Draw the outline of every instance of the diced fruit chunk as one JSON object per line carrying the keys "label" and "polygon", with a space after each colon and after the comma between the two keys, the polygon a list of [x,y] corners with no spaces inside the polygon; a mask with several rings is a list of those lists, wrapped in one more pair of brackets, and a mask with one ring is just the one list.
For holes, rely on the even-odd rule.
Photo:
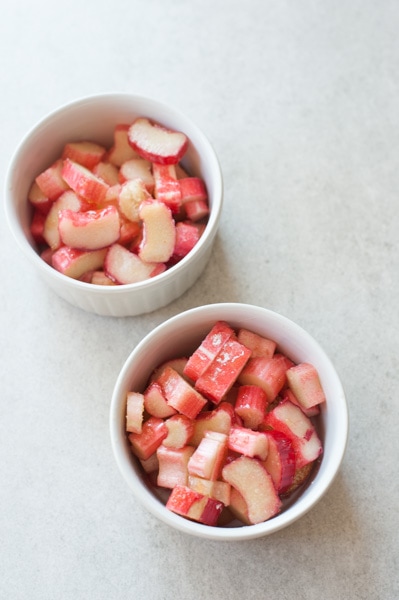
{"label": "diced fruit chunk", "polygon": [[189,418],[195,418],[201,410],[206,404],[206,399],[197,391],[178,373],[172,367],[166,367],[157,380],[161,386],[168,403],[173,408]]}
{"label": "diced fruit chunk", "polygon": [[55,200],[65,191],[70,187],[64,178],[62,173],[63,169],[63,163],[62,159],[58,159],[48,168],[37,176],[35,181],[44,195],[51,201]]}
{"label": "diced fruit chunk", "polygon": [[104,264],[104,269],[107,275],[114,281],[120,284],[127,284],[139,282],[155,276],[161,273],[165,270],[165,266],[161,263],[144,263],[138,256],[116,242],[110,246],[106,252]]}
{"label": "diced fruit chunk", "polygon": [[215,480],[219,478],[225,459],[227,452],[227,435],[211,431],[206,431],[203,438],[191,457],[188,466],[188,472],[192,475],[211,480]]}
{"label": "diced fruit chunk", "polygon": [[284,434],[276,430],[264,431],[268,439],[268,451],[266,459],[263,463],[263,465],[271,476],[276,489],[279,494],[285,493],[293,482],[296,466],[295,454],[290,439]]}
{"label": "diced fruit chunk", "polygon": [[322,452],[322,445],[315,428],[310,419],[303,413],[301,409],[290,402],[285,400],[272,409],[266,416],[264,422],[272,428],[282,432],[290,439],[296,455],[296,467],[300,468],[306,464],[315,460],[319,457]]}
{"label": "diced fruit chunk", "polygon": [[162,444],[157,449],[157,456],[159,465],[159,469],[157,479],[157,485],[161,487],[173,488],[177,485],[187,485],[188,475],[188,463],[194,451],[194,448],[188,445],[180,448],[168,447]]}
{"label": "diced fruit chunk", "polygon": [[270,358],[274,355],[276,348],[276,342],[260,335],[250,330],[244,328],[240,328],[237,333],[237,337],[240,342],[252,350],[251,358],[260,357]]}
{"label": "diced fruit chunk", "polygon": [[88,141],[80,141],[78,142],[68,142],[64,147],[62,155],[62,159],[64,160],[68,158],[82,165],[88,169],[91,170],[102,160],[106,152],[106,148],[96,143]]}
{"label": "diced fruit chunk", "polygon": [[235,404],[235,411],[242,419],[245,427],[252,429],[256,429],[263,421],[268,403],[266,394],[263,389],[255,385],[243,385],[238,387],[237,398]]}
{"label": "diced fruit chunk", "polygon": [[267,520],[277,514],[281,510],[282,503],[276,491],[271,477],[258,460],[245,456],[241,456],[224,467],[222,473],[223,479],[236,489],[242,496],[247,506],[248,514],[248,521],[252,524],[256,524]]}
{"label": "diced fruit chunk", "polygon": [[141,433],[130,433],[128,436],[133,452],[139,459],[144,460],[148,459],[158,448],[166,437],[168,433],[167,429],[163,420],[155,417],[150,416],[143,424]]}
{"label": "diced fruit chunk", "polygon": [[59,212],[59,225],[58,225],[60,237],[63,244],[72,248],[76,248],[84,250],[94,250],[106,247],[118,241],[120,234],[120,224],[119,213],[115,206],[111,205],[103,209],[83,212],[65,209]]}
{"label": "diced fruit chunk", "polygon": [[139,256],[143,261],[148,262],[166,263],[172,255],[175,244],[175,224],[170,210],[163,202],[153,201],[148,201],[141,204],[139,215],[143,223],[143,239],[139,249]]}
{"label": "diced fruit chunk", "polygon": [[202,375],[196,380],[195,385],[196,389],[206,397],[216,404],[219,403],[228,392],[238,377],[251,355],[251,351],[235,339],[231,338],[225,342],[220,350]]}
{"label": "diced fruit chunk", "polygon": [[61,273],[75,279],[81,278],[85,273],[102,268],[107,250],[105,249],[85,251],[70,248],[67,246],[62,246],[52,254],[52,266]]}
{"label": "diced fruit chunk", "polygon": [[233,426],[229,432],[228,441],[228,448],[233,451],[249,457],[259,457],[262,461],[266,459],[268,451],[268,439],[264,432],[254,431],[245,427]]}
{"label": "diced fruit chunk", "polygon": [[144,117],[139,117],[130,127],[128,133],[128,139],[131,146],[144,158],[154,163],[165,164],[174,164],[178,163],[187,149],[188,139],[184,133],[171,130],[151,121]]}
{"label": "diced fruit chunk", "polygon": [[192,520],[211,526],[216,525],[219,517],[223,509],[224,505],[219,501],[195,491],[186,486],[177,485],[173,489],[166,504],[166,508],[180,515]]}
{"label": "diced fruit chunk", "polygon": [[262,388],[266,394],[268,403],[272,403],[286,383],[286,374],[288,367],[286,356],[276,354],[271,358],[260,357],[250,358],[239,376],[239,382],[243,385],[256,385]]}
{"label": "diced fruit chunk", "polygon": [[164,445],[168,447],[181,448],[190,443],[194,430],[194,424],[193,420],[182,414],[176,414],[165,420],[165,424],[168,430],[168,435],[163,442]]}
{"label": "diced fruit chunk", "polygon": [[212,361],[215,358],[225,342],[234,335],[234,331],[225,321],[218,321],[212,328],[198,347],[189,358],[184,370],[184,373],[195,382],[205,371]]}
{"label": "diced fruit chunk", "polygon": [[105,181],[95,175],[85,167],[67,158],[63,163],[61,174],[63,178],[72,189],[79,195],[90,201],[97,203],[101,203],[105,199],[109,186],[105,182]]}
{"label": "diced fruit chunk", "polygon": [[142,429],[143,422],[144,406],[144,397],[142,393],[136,392],[129,392],[127,395],[126,422],[126,431],[132,433],[141,433]]}
{"label": "diced fruit chunk", "polygon": [[302,407],[308,409],[325,402],[325,395],[321,385],[318,373],[314,366],[308,363],[300,363],[287,370],[287,383]]}

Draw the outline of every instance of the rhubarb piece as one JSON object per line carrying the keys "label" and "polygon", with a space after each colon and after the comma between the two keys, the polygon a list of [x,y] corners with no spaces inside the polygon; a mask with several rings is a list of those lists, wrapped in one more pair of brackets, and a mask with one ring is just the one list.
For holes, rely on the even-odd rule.
{"label": "rhubarb piece", "polygon": [[140,222],[140,207],[141,203],[147,200],[152,200],[152,196],[148,191],[143,180],[138,178],[136,179],[132,179],[127,181],[121,185],[118,201],[120,211],[129,221],[136,222]]}
{"label": "rhubarb piece", "polygon": [[166,268],[164,264],[156,263],[146,263],[137,256],[116,242],[108,248],[104,263],[104,271],[112,280],[119,284],[127,284],[139,282],[155,276],[163,272]]}
{"label": "rhubarb piece", "polygon": [[198,446],[206,431],[213,431],[225,434],[229,434],[234,418],[234,410],[232,406],[226,402],[221,402],[218,407],[211,411],[204,411],[199,414],[194,421],[194,431],[190,443],[194,446]]}
{"label": "rhubarb piece", "polygon": [[197,201],[203,201],[207,202],[208,198],[206,188],[204,182],[201,178],[197,177],[187,177],[179,179],[180,193],[181,197],[181,201],[184,205],[186,202]]}
{"label": "rhubarb piece", "polygon": [[241,493],[237,489],[230,485],[230,499],[229,508],[233,515],[240,521],[246,525],[252,525],[252,523],[249,516],[247,503]]}
{"label": "rhubarb piece", "polygon": [[188,472],[189,474],[213,481],[219,478],[227,453],[227,435],[211,431],[206,431],[200,443],[192,455],[188,463]]}
{"label": "rhubarb piece", "polygon": [[258,386],[252,385],[243,385],[238,387],[237,396],[235,404],[235,411],[242,419],[245,427],[252,429],[256,429],[263,421],[266,410],[266,407],[268,403],[266,394],[263,389]]}
{"label": "rhubarb piece", "polygon": [[130,127],[128,133],[128,139],[130,144],[137,153],[145,159],[154,163],[165,164],[174,164],[178,163],[186,151],[188,144],[188,137],[183,133],[168,129],[143,117],[139,117]]}
{"label": "rhubarb piece", "polygon": [[166,418],[175,414],[176,410],[168,404],[161,386],[157,381],[153,381],[148,386],[144,392],[144,405],[147,412],[151,415],[160,418]]}
{"label": "rhubarb piece", "polygon": [[178,262],[188,254],[196,245],[200,238],[200,232],[197,226],[191,223],[185,222],[177,222],[175,229],[175,243],[171,259],[174,264]]}
{"label": "rhubarb piece", "polygon": [[172,368],[168,366],[163,371],[157,380],[161,387],[169,405],[173,407],[177,411],[192,419],[194,419],[207,403],[206,399],[197,391],[176,371]]}
{"label": "rhubarb piece", "polygon": [[117,167],[121,167],[126,161],[137,158],[138,154],[132,148],[128,141],[128,131],[130,127],[130,124],[117,124],[114,130],[114,139],[113,144],[108,153],[107,158],[109,162]]}
{"label": "rhubarb piece", "polygon": [[193,490],[186,486],[177,485],[173,489],[166,504],[166,508],[179,515],[209,526],[216,526],[220,515],[224,507],[223,503]]}
{"label": "rhubarb piece", "polygon": [[270,339],[264,337],[250,330],[244,328],[240,328],[237,333],[237,337],[240,342],[246,346],[252,351],[251,358],[261,357],[270,358],[274,355],[276,348],[276,342]]}
{"label": "rhubarb piece", "polygon": [[52,254],[52,266],[61,273],[75,279],[79,279],[86,273],[90,271],[94,271],[102,268],[104,263],[105,257],[107,250],[105,249],[86,251],[79,250],[70,248],[66,246],[62,246]]}
{"label": "rhubarb piece", "polygon": [[177,214],[179,212],[181,205],[181,193],[179,181],[177,179],[174,165],[153,164],[152,170],[154,178],[154,195],[157,200],[164,203],[171,210],[173,214]]}
{"label": "rhubarb piece", "polygon": [[130,433],[128,437],[133,453],[141,460],[146,460],[156,451],[166,437],[168,432],[163,420],[155,417],[150,416],[143,424],[141,433]]}
{"label": "rhubarb piece", "polygon": [[175,244],[175,224],[170,210],[163,202],[153,201],[145,202],[141,204],[139,213],[143,223],[143,239],[139,249],[139,256],[144,262],[166,263],[172,255]]}
{"label": "rhubarb piece", "polygon": [[276,491],[271,477],[258,460],[245,456],[241,456],[224,467],[222,473],[223,480],[227,481],[232,486],[240,493],[246,503],[248,514],[248,522],[251,524],[256,524],[267,520],[274,516],[280,511],[282,504],[280,499]]}
{"label": "rhubarb piece", "polygon": [[[111,187],[119,184],[119,171],[116,166],[109,162],[101,161],[93,167],[93,173],[98,177],[102,179]],[[108,192],[107,194],[107,200],[108,198]]]}
{"label": "rhubarb piece", "polygon": [[42,192],[50,201],[56,200],[63,192],[69,189],[69,185],[64,179],[62,173],[63,167],[63,163],[62,159],[58,159],[48,168],[36,177],[35,181]]}
{"label": "rhubarb piece", "polygon": [[46,242],[43,236],[46,217],[46,215],[41,212],[37,209],[35,209],[33,215],[30,226],[30,231],[35,242],[40,245],[46,243]]}
{"label": "rhubarb piece", "polygon": [[326,399],[319,377],[318,373],[314,366],[308,363],[300,363],[287,370],[287,380],[290,388],[294,394],[300,405],[307,409],[323,403]]}
{"label": "rhubarb piece", "polygon": [[252,458],[256,457],[262,460],[266,459],[268,451],[268,439],[264,432],[254,431],[245,427],[233,426],[230,430],[227,443],[229,449],[235,452]]}
{"label": "rhubarb piece", "polygon": [[141,234],[141,226],[139,222],[135,222],[125,219],[121,213],[120,215],[120,232],[118,242],[121,245],[125,245],[134,243]]}
{"label": "rhubarb piece", "polygon": [[127,395],[126,418],[126,431],[132,433],[141,433],[142,431],[143,420],[144,410],[144,397],[142,393],[136,392],[129,392]]}
{"label": "rhubarb piece", "polygon": [[268,453],[266,459],[262,464],[271,476],[275,487],[279,494],[285,493],[293,483],[296,469],[296,464],[295,453],[290,439],[284,434],[275,430],[265,431],[265,434],[268,439]]}
{"label": "rhubarb piece", "polygon": [[61,210],[59,214],[59,232],[62,243],[72,248],[77,248],[83,250],[94,250],[107,247],[114,243],[119,239],[120,233],[120,223],[118,210],[112,205],[103,209],[97,210],[90,210],[85,212],[75,211],[68,209]]}
{"label": "rhubarb piece", "polygon": [[62,245],[59,229],[59,217],[61,210],[68,209],[76,212],[84,209],[85,204],[73,191],[69,190],[60,195],[53,203],[46,217],[45,224],[44,222],[43,236],[46,242],[53,251],[57,249]]}
{"label": "rhubarb piece", "polygon": [[62,154],[62,159],[64,160],[68,158],[75,162],[76,162],[90,170],[92,170],[104,157],[106,153],[106,148],[96,143],[88,141],[81,141],[77,142],[70,142],[65,145]]}
{"label": "rhubarb piece", "polygon": [[195,382],[205,371],[212,361],[215,358],[225,342],[234,335],[234,331],[225,321],[218,321],[212,328],[198,347],[189,358],[186,366],[184,372],[189,378]]}
{"label": "rhubarb piece", "polygon": [[113,286],[117,284],[113,281],[101,270],[97,270],[93,272],[90,283],[97,285]]}
{"label": "rhubarb piece", "polygon": [[225,342],[220,350],[202,375],[195,381],[195,388],[203,395],[216,404],[218,404],[228,392],[235,382],[250,357],[251,351],[235,339],[231,338]]}
{"label": "rhubarb piece", "polygon": [[282,400],[288,400],[292,403],[301,408],[301,409],[307,417],[311,418],[318,415],[320,412],[320,406],[321,405],[317,404],[309,408],[306,408],[302,405],[299,402],[295,395],[289,387],[283,389],[279,395]]}
{"label": "rhubarb piece", "polygon": [[165,424],[168,430],[168,435],[163,442],[163,445],[167,447],[181,448],[189,444],[194,430],[193,420],[182,414],[175,414],[165,420]]}
{"label": "rhubarb piece", "polygon": [[286,374],[288,367],[287,359],[284,355],[276,354],[271,358],[266,358],[262,357],[250,358],[241,373],[238,379],[239,383],[243,385],[256,385],[262,388],[266,394],[268,403],[273,402],[286,383]]}
{"label": "rhubarb piece", "polygon": [[290,402],[286,400],[280,403],[267,414],[265,418],[264,423],[272,428],[282,432],[290,439],[296,456],[296,468],[299,469],[308,463],[317,459],[322,454],[322,445],[315,428],[310,419],[305,415],[301,409]]}
{"label": "rhubarb piece", "polygon": [[154,178],[152,172],[152,163],[141,158],[137,158],[126,161],[120,168],[119,173],[119,181],[122,183],[132,180],[139,179],[143,181],[145,186],[149,193],[153,193],[154,187]]}
{"label": "rhubarb piece", "polygon": [[178,358],[168,359],[156,368],[153,373],[151,377],[152,381],[157,379],[167,367],[170,367],[176,371],[182,376],[188,380],[190,379],[184,374],[185,367],[188,359],[185,357],[180,357]]}
{"label": "rhubarb piece", "polygon": [[63,178],[74,192],[93,203],[100,203],[104,201],[109,187],[105,181],[95,175],[85,167],[67,158],[63,163],[61,174]]}
{"label": "rhubarb piece", "polygon": [[210,211],[209,205],[206,201],[202,200],[194,200],[185,202],[184,207],[185,212],[188,219],[193,222],[197,222],[203,219],[209,215]]}
{"label": "rhubarb piece", "polygon": [[157,449],[157,456],[159,465],[159,469],[157,479],[157,485],[161,487],[169,488],[173,489],[177,485],[187,485],[188,477],[188,464],[194,451],[194,448],[190,446],[185,446],[180,448],[168,447],[162,443]]}
{"label": "rhubarb piece", "polygon": [[188,486],[193,490],[222,502],[226,506],[230,505],[231,486],[226,482],[218,480],[212,480],[206,479],[188,474]]}
{"label": "rhubarb piece", "polygon": [[39,187],[35,180],[29,189],[28,198],[29,201],[36,210],[45,215],[48,213],[52,205],[53,201],[48,198],[42,191]]}

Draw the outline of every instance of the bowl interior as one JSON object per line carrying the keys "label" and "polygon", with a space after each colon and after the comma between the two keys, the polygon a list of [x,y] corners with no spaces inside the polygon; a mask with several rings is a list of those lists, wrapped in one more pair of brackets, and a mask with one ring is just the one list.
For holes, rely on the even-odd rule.
{"label": "bowl interior", "polygon": [[[247,539],[271,533],[289,524],[307,512],[326,491],[337,473],[345,451],[348,429],[348,417],[345,397],[338,375],[329,359],[315,340],[300,327],[284,317],[261,307],[231,303],[224,303],[196,308],[176,316],[157,327],[135,348],[127,360],[120,374],[115,387],[111,405],[111,438],[116,461],[129,486],[147,508],[162,520],[179,529],[193,534],[214,539]],[[233,527],[210,527],[188,521],[168,511],[146,485],[136,459],[132,455],[125,434],[126,393],[130,390],[142,391],[152,370],[165,360],[188,354],[196,348],[215,322],[220,319],[226,320],[233,328],[245,327],[276,341],[279,349],[288,355],[294,362],[309,361],[317,368],[328,401],[322,408],[317,425],[325,449],[318,469],[314,471],[310,482],[294,502],[290,502],[283,512],[266,522],[257,525]]]}

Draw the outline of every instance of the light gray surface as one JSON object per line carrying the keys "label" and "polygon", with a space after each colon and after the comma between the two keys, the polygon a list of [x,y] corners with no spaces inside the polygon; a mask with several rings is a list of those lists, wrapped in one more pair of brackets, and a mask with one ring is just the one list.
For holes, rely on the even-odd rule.
{"label": "light gray surface", "polygon": [[[178,106],[205,131],[218,153],[225,180],[225,207],[214,256],[200,280],[178,302],[145,317],[118,319],[95,317],[70,306],[43,287],[15,245],[1,216],[0,225],[1,332],[3,343],[0,377],[2,383],[0,433],[0,597],[5,600],[95,600],[132,598],[162,600],[265,598],[394,600],[399,597],[398,570],[398,379],[399,77],[399,5],[396,0],[280,0],[199,0],[164,2],[160,0],[100,2],[70,0],[66,3],[15,1],[3,7],[0,28],[1,125],[0,166],[3,183],[10,156],[26,131],[57,106],[86,94],[119,90],[153,96]],[[230,545],[198,540],[171,530],[141,509],[129,493],[114,464],[109,441],[108,414],[113,385],[125,359],[140,338],[165,319],[193,306],[221,301],[241,301],[268,307],[294,320],[309,331],[328,352],[340,373],[350,407],[351,437],[342,469],[326,497],[303,520],[268,538]]]}

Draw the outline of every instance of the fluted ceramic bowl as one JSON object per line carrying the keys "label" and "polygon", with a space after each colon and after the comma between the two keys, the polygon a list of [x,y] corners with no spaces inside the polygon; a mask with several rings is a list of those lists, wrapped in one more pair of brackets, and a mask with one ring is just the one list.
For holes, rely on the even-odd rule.
{"label": "fluted ceramic bowl", "polygon": [[[211,256],[212,248],[221,217],[223,190],[222,174],[216,154],[207,138],[197,125],[180,111],[157,100],[140,96],[120,93],[110,93],[82,98],[59,108],[44,118],[29,131],[16,150],[11,160],[6,183],[6,209],[7,221],[17,243],[29,260],[32,267],[50,288],[63,299],[84,310],[107,316],[133,316],[153,311],[168,304],[188,290],[201,274]],[[209,195],[210,213],[206,228],[199,241],[187,256],[165,272],[143,282],[114,286],[96,285],[67,277],[48,265],[39,255],[30,231],[32,208],[27,198],[30,187],[36,176],[53,163],[60,156],[65,143],[80,140],[90,140],[110,147],[113,141],[113,132],[116,124],[129,123],[139,116],[144,116],[168,128],[184,132],[189,139],[189,144],[181,164],[189,174],[203,178]]]}
{"label": "fluted ceramic bowl", "polygon": [[[135,347],[123,366],[116,383],[113,394],[110,413],[110,431],[112,446],[117,465],[133,496],[149,511],[163,522],[183,532],[203,538],[218,540],[245,540],[271,534],[291,524],[304,515],[326,494],[338,471],[344,456],[348,434],[348,409],[343,389],[338,375],[331,361],[319,344],[300,326],[283,316],[264,308],[246,304],[220,303],[194,308],[171,318],[154,329]],[[294,499],[288,502],[280,513],[265,522],[252,525],[245,525],[234,522],[225,526],[210,526],[189,520],[168,510],[159,496],[148,484],[138,461],[132,453],[126,433],[126,396],[129,391],[143,391],[150,375],[155,367],[170,359],[189,355],[197,346],[218,320],[225,320],[234,328],[247,328],[277,342],[277,348],[295,362],[308,362],[316,366],[326,398],[317,417],[317,429],[323,445],[323,452],[318,468],[313,470],[310,479]]]}

